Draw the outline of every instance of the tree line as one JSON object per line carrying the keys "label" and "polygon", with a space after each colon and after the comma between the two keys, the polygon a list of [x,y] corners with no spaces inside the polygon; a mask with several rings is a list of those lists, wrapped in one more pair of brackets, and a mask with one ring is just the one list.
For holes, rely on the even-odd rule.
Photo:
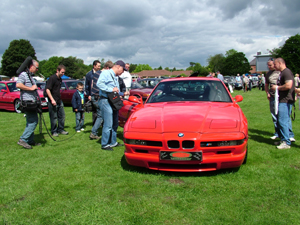
{"label": "tree line", "polygon": [[[197,62],[190,62],[189,67],[185,70],[191,70],[198,73],[201,76],[205,76],[210,72],[215,72],[219,71],[224,75],[233,75],[247,73],[251,70],[248,60],[243,52],[239,52],[233,49],[226,51],[225,56],[221,53],[213,56],[209,56],[207,60],[207,66],[203,66]],[[16,71],[27,57],[30,56],[37,61],[35,50],[29,40],[21,39],[11,41],[8,48],[5,51],[2,57],[0,72],[4,75],[11,77],[16,76]],[[56,72],[56,68],[60,64],[66,65],[66,75],[76,79],[81,79],[93,68],[92,64],[88,65],[85,65],[83,60],[73,56],[65,57],[54,56],[47,59],[39,61],[39,73],[46,79]],[[300,63],[300,35],[298,34],[288,38],[283,46],[267,51],[274,57],[281,57],[286,61],[287,67],[291,69],[293,73],[299,73]],[[130,64],[130,73],[137,73],[144,70],[162,70],[162,66],[157,68],[153,68],[147,64]],[[174,66],[173,70],[167,67],[163,70],[173,71],[183,71],[183,69],[177,70]],[[100,61],[103,68],[105,63],[105,59],[103,57]]]}

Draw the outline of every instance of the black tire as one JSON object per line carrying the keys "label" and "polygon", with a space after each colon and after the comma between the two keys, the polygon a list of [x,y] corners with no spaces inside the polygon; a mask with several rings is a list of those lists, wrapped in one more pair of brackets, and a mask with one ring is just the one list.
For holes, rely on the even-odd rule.
{"label": "black tire", "polygon": [[20,111],[19,107],[21,103],[21,100],[20,99],[16,99],[14,102],[14,106],[16,114],[17,113],[21,113],[21,109]]}
{"label": "black tire", "polygon": [[244,159],[243,164],[246,164],[247,163],[248,149],[248,144],[246,150],[246,155]]}

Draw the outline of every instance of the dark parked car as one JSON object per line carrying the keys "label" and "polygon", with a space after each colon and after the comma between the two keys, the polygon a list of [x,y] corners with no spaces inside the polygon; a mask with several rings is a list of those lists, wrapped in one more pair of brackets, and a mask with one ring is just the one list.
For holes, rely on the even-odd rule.
{"label": "dark parked car", "polygon": [[252,87],[257,87],[258,85],[258,81],[259,81],[257,76],[252,76]]}
{"label": "dark parked car", "polygon": [[224,83],[227,87],[228,89],[229,87],[229,83],[233,89],[234,87],[235,89],[235,79],[231,76],[224,76]]}
{"label": "dark parked car", "polygon": [[235,89],[243,89],[243,85],[242,78],[241,76],[236,76],[235,79],[235,86],[234,84]]}

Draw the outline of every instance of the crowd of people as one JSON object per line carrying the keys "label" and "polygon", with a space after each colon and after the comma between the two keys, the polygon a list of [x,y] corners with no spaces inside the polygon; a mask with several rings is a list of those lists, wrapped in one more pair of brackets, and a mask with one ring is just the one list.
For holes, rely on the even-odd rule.
{"label": "crowd of people", "polygon": [[[130,65],[120,60],[115,63],[109,61],[105,63],[104,68],[100,71],[101,63],[98,59],[93,62],[93,69],[86,74],[85,87],[83,83],[79,82],[76,87],[77,91],[73,94],[72,101],[72,106],[75,117],[76,124],[75,129],[78,133],[84,130],[84,105],[87,101],[91,101],[93,108],[93,126],[89,138],[99,140],[98,131],[102,124],[102,133],[101,144],[103,150],[113,151],[113,147],[122,146],[123,144],[117,142],[118,114],[118,110],[113,110],[108,100],[107,94],[111,92],[117,92],[121,96],[129,96],[129,92],[131,85],[131,76],[129,72]],[[60,91],[62,82],[62,77],[65,73],[66,69],[64,65],[58,65],[56,72],[48,80],[44,91],[44,95],[47,99],[51,128],[51,135],[55,137],[70,134],[64,129],[65,123],[65,116],[64,105],[61,99]],[[21,101],[37,102],[37,85],[32,77],[38,70],[39,65],[37,61],[33,60],[31,64],[28,66],[28,70],[21,73],[17,82],[17,86],[21,91]],[[26,127],[24,132],[17,143],[28,150],[35,146],[42,144],[34,142],[34,131],[38,123],[38,112],[25,110],[26,122]]]}
{"label": "crowd of people", "polygon": [[[101,148],[104,150],[113,151],[113,147],[122,146],[124,145],[117,142],[118,114],[118,110],[113,110],[108,99],[108,93],[117,92],[121,96],[125,97],[129,95],[132,79],[129,72],[130,64],[125,64],[121,59],[114,63],[110,61],[106,62],[101,71],[101,63],[98,59],[93,62],[93,69],[86,74],[85,85],[79,81],[72,99],[72,107],[75,114],[76,127],[75,128],[76,132],[80,132],[84,130],[84,104],[89,100],[93,106],[93,126],[89,138],[99,140],[98,131],[102,124],[102,129]],[[278,149],[288,149],[295,140],[292,129],[291,114],[292,106],[295,101],[295,93],[300,94],[299,84],[300,86],[299,74],[294,75],[286,66],[285,61],[281,58],[273,59],[271,57],[267,63],[269,70],[265,77],[263,74],[258,76],[259,88],[267,93],[268,100],[275,131],[271,139],[280,139],[280,141],[275,143]],[[68,135],[68,132],[64,130],[65,118],[64,106],[60,95],[60,91],[62,80],[61,78],[64,74],[66,69],[64,65],[59,65],[55,74],[52,75],[47,82],[44,93],[48,105],[52,136]],[[37,87],[32,77],[37,72],[39,64],[33,59],[27,71],[22,72],[19,76],[17,82],[17,88],[21,89],[21,100],[33,102],[37,100]],[[31,111],[25,111],[26,117],[26,127],[24,132],[17,143],[25,148],[30,149],[33,147],[41,144],[34,141],[34,131],[38,122],[38,117],[37,112]],[[244,91],[251,90],[251,77],[237,74],[236,82],[242,82],[244,86]],[[218,71],[217,76],[220,80],[225,81],[223,75]],[[215,77],[215,73],[211,73],[206,77]]]}

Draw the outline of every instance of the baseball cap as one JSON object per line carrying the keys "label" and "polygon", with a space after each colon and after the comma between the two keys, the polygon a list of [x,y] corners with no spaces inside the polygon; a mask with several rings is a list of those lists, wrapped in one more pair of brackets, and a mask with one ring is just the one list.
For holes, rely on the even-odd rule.
{"label": "baseball cap", "polygon": [[125,63],[121,60],[119,60],[115,62],[115,65],[121,65],[119,66],[123,67],[123,68],[126,72],[127,70],[125,67]]}

